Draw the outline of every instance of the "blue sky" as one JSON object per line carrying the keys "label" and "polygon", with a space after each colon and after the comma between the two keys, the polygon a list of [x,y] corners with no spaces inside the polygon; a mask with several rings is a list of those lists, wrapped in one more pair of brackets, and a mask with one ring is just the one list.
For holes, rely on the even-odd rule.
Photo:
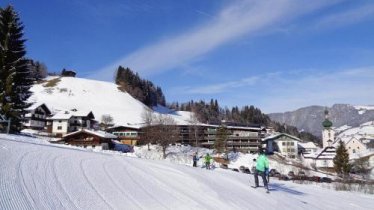
{"label": "blue sky", "polygon": [[25,38],[27,38],[27,56],[45,63],[50,72],[59,72],[63,68],[74,69],[80,77],[112,81],[115,69],[120,65],[130,68],[162,88],[168,102],[179,101],[218,99],[221,106],[235,106],[254,105],[262,109],[265,113],[287,111],[310,105],[330,106],[335,103],[344,103],[366,105],[374,104],[374,1],[316,0],[312,1],[302,0],[253,1],[249,0],[188,0],[184,1],[166,0],[159,1],[145,0],[113,0],[109,1],[89,0],[35,0],[31,1],[19,0],[0,0],[2,6],[12,4],[18,12],[25,27]]}

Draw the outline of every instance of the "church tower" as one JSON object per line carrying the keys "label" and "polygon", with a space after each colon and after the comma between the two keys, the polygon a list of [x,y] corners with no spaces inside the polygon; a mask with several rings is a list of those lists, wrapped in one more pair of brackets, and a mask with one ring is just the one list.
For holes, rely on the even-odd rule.
{"label": "church tower", "polygon": [[329,119],[328,111],[326,108],[325,113],[325,119],[322,124],[323,128],[322,134],[322,138],[323,148],[330,147],[331,147],[333,142],[334,142],[335,138],[335,132],[332,128],[332,123]]}

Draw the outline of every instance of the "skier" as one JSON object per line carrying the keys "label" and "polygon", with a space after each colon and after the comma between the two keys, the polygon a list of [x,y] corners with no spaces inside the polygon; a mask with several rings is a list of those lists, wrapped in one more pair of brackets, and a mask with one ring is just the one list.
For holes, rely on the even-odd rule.
{"label": "skier", "polygon": [[268,191],[268,183],[266,177],[267,172],[268,174],[269,167],[269,163],[268,159],[265,154],[265,153],[261,148],[259,151],[259,155],[256,161],[256,169],[254,174],[255,180],[255,188],[260,186],[259,185],[258,176],[259,174],[262,178],[265,189]]}
{"label": "skier", "polygon": [[205,163],[206,169],[210,169],[210,163],[212,158],[209,154],[208,152],[205,157]]}
{"label": "skier", "polygon": [[193,167],[197,167],[197,162],[199,159],[197,152],[195,152],[193,156]]}

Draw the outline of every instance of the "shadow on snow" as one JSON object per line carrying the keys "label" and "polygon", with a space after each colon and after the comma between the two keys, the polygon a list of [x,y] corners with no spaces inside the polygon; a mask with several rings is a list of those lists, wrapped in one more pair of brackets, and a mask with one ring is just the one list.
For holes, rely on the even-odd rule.
{"label": "shadow on snow", "polygon": [[305,193],[289,188],[284,185],[285,184],[271,183],[273,184],[269,184],[270,191],[280,191],[288,193],[295,195],[304,195]]}

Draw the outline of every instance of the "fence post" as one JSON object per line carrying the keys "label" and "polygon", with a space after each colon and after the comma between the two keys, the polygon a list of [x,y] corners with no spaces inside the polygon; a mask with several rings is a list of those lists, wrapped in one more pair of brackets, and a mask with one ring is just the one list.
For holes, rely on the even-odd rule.
{"label": "fence post", "polygon": [[8,119],[7,133],[8,134],[9,134],[10,128],[11,118]]}

